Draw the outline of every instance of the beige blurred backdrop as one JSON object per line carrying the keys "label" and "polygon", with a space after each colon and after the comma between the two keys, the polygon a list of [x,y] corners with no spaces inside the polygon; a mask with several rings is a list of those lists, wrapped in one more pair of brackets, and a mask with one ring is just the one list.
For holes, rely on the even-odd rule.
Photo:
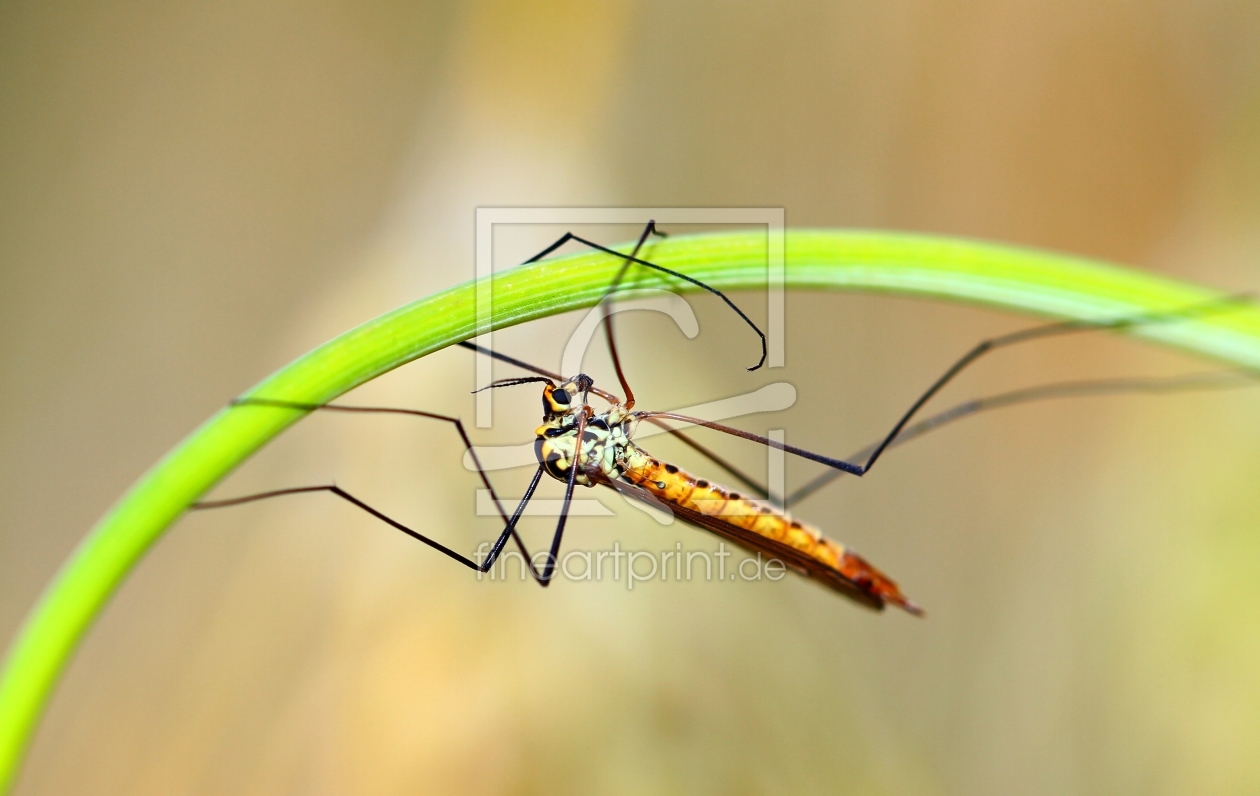
{"label": "beige blurred backdrop", "polygon": [[[1260,6],[1249,2],[593,3],[120,3],[9,3],[0,12],[0,479],[0,638],[9,639],[56,569],[99,516],[151,464],[226,400],[306,350],[379,313],[473,276],[473,210],[479,206],[783,206],[789,226],[877,227],[975,236],[1101,257],[1234,291],[1260,289]],[[843,481],[796,509],[885,568],[930,612],[925,620],[867,613],[806,582],[738,583],[489,583],[331,499],[303,497],[184,518],[142,563],[91,631],[57,691],[17,787],[18,794],[805,793],[893,794],[1253,793],[1260,789],[1260,394],[1090,399],[1028,406],[966,422],[890,455],[868,479]],[[873,439],[951,359],[981,338],[1028,322],[976,309],[870,296],[790,294],[786,370],[746,375],[753,344],[716,302],[694,299],[702,334],[692,342],[647,313],[622,315],[627,365],[643,406],[682,407],[784,378],[800,391],[792,411],[742,420],[748,429],[785,428],[788,440],[841,455]],[[332,481],[463,550],[494,535],[494,521],[473,516],[473,483],[451,430],[396,418],[311,417],[245,466],[217,494]],[[950,391],[953,399],[1061,378],[1186,372],[1204,364],[1125,340],[1081,337],[1000,353]],[[351,398],[472,416],[473,359],[450,349],[391,373]],[[575,547],[713,550],[713,538],[685,527],[663,527],[613,501],[620,517],[575,519],[566,540]],[[502,349],[555,368],[574,316],[502,332]],[[479,442],[526,442],[538,418],[535,392],[496,395],[496,425]],[[508,262],[561,230],[505,230],[498,250]],[[765,454],[725,438],[712,444],[758,473]],[[506,494],[520,495],[529,471],[495,473]],[[653,440],[652,451],[702,469],[682,448]],[[597,378],[611,377],[599,345],[587,360]],[[817,471],[790,463],[791,485]],[[736,298],[764,318],[761,295]],[[538,545],[548,529],[536,519],[526,533]],[[588,229],[611,242],[631,229]]]}

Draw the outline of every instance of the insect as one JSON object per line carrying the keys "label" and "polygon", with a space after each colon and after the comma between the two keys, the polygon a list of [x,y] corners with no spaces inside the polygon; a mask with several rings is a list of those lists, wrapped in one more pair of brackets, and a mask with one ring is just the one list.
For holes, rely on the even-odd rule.
{"label": "insect", "polygon": [[[568,233],[528,262],[537,261],[571,240],[622,259],[622,266],[601,300],[604,329],[622,397],[599,387],[585,374],[566,377],[466,341],[459,345],[528,371],[534,375],[495,381],[483,390],[541,383],[543,418],[534,435],[538,468],[512,515],[507,514],[459,418],[412,409],[298,403],[256,396],[232,401],[236,407],[305,412],[317,410],[411,415],[449,422],[456,428],[505,525],[483,561],[475,561],[384,514],[333,484],[297,487],[193,504],[198,509],[227,507],[286,495],[329,492],[470,568],[487,573],[511,539],[520,548],[531,575],[544,587],[554,576],[575,487],[609,486],[628,496],[667,509],[686,522],[712,532],[748,550],[764,554],[856,602],[879,611],[889,604],[919,616],[923,610],[902,593],[897,583],[856,553],[769,501],[767,489],[669,422],[685,423],[736,436],[826,465],[829,470],[788,497],[783,504],[795,503],[843,474],[866,475],[885,451],[966,416],[1014,404],[1065,396],[1126,392],[1159,392],[1254,385],[1253,374],[1234,370],[1204,372],[1168,379],[1101,379],[1044,385],[969,401],[910,425],[925,405],[958,374],[990,351],[1036,339],[1097,329],[1117,329],[1184,318],[1197,313],[1217,311],[1237,301],[1237,296],[1174,312],[1092,321],[1066,321],[1040,325],[981,342],[959,359],[920,396],[881,439],[844,461],[724,425],[670,412],[635,410],[635,398],[620,362],[609,303],[631,267],[652,268],[694,284],[718,296],[760,336],[762,359],[748,370],[759,369],[766,359],[766,335],[728,298],[711,286],[638,257],[651,235],[664,236],[650,221],[628,255]],[[654,457],[634,442],[635,431],[642,421],[660,425],[750,488],[754,494],[744,495]],[[544,564],[538,568],[517,532],[517,524],[545,473],[566,485],[562,507]],[[609,405],[598,412],[591,402],[592,395]]]}

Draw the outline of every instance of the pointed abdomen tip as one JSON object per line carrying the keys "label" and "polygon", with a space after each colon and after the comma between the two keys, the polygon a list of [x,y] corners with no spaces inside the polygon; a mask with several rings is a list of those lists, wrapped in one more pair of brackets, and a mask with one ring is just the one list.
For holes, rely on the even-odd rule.
{"label": "pointed abdomen tip", "polygon": [[891,602],[912,615],[922,618],[926,615],[925,610],[910,600],[903,597],[897,600]]}

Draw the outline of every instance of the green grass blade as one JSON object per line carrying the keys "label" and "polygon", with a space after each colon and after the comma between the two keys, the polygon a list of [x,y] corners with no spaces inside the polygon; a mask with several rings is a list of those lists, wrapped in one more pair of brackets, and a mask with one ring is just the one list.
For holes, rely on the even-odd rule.
{"label": "green grass blade", "polygon": [[[134,565],[181,513],[249,456],[305,414],[299,411],[260,412],[224,409],[210,418],[144,475],[101,520],[72,555],[31,612],[9,652],[0,682],[0,793],[7,793],[52,688],[87,628]],[[1087,319],[1183,308],[1219,297],[1215,291],[1101,263],[1029,250],[946,238],[875,232],[800,231],[787,234],[785,286],[791,289],[875,291],[965,301],[1047,316]],[[305,355],[256,386],[249,394],[304,403],[326,402],[394,368],[476,334],[476,285],[470,282],[405,306],[351,331]],[[605,255],[583,254],[511,269],[494,277],[491,325],[496,329],[595,304],[619,265]],[[669,238],[653,245],[651,260],[723,289],[764,290],[767,280],[765,233],[742,232]],[[1260,309],[1249,306],[1188,321],[1137,328],[1129,333],[1239,365],[1260,367]],[[636,286],[695,290],[685,282],[640,268],[633,277]]]}

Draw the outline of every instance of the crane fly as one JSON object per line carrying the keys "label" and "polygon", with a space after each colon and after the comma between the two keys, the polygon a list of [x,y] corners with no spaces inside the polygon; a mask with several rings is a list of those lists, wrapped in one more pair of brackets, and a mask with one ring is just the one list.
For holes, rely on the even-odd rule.
{"label": "crane fly", "polygon": [[[192,504],[195,509],[222,508],[286,495],[329,492],[475,571],[488,572],[511,539],[516,543],[533,578],[545,588],[553,578],[575,488],[604,486],[654,506],[666,508],[683,521],[709,531],[749,551],[765,555],[860,604],[880,611],[890,604],[918,616],[923,610],[902,593],[897,583],[852,550],[789,514],[784,506],[799,501],[841,475],[866,475],[885,451],[966,416],[1016,404],[1068,396],[1229,388],[1256,384],[1254,372],[1242,370],[1210,371],[1168,378],[1112,378],[1048,384],[971,400],[911,424],[925,405],[963,370],[993,350],[1041,338],[1097,329],[1125,329],[1144,324],[1172,321],[1227,308],[1247,297],[1232,296],[1176,311],[1089,321],[1070,320],[1039,325],[983,341],[961,357],[919,397],[884,436],[846,460],[830,457],[722,424],[670,412],[635,410],[635,398],[621,366],[609,302],[632,266],[650,268],[695,285],[719,297],[761,338],[761,358],[749,371],[758,369],[766,362],[766,336],[728,297],[706,283],[638,257],[650,236],[665,236],[649,221],[629,255],[568,233],[526,263],[535,262],[571,240],[621,259],[621,268],[601,299],[602,319],[612,363],[624,398],[600,387],[586,373],[566,377],[466,341],[458,345],[528,371],[534,375],[495,381],[482,390],[541,383],[543,418],[535,433],[536,471],[516,509],[509,515],[494,489],[460,418],[412,409],[303,403],[253,396],[232,401],[234,407],[308,412],[317,410],[412,415],[453,424],[505,525],[483,561],[475,561],[384,514],[333,484],[296,487]],[[764,486],[669,422],[677,422],[726,433],[826,465],[830,469],[776,505]],[[636,428],[644,421],[659,425],[751,489],[756,495],[746,495],[692,474],[647,452],[633,441]],[[544,564],[536,567],[516,528],[544,473],[565,485],[563,504]],[[609,405],[599,412],[589,403],[593,395]]]}

